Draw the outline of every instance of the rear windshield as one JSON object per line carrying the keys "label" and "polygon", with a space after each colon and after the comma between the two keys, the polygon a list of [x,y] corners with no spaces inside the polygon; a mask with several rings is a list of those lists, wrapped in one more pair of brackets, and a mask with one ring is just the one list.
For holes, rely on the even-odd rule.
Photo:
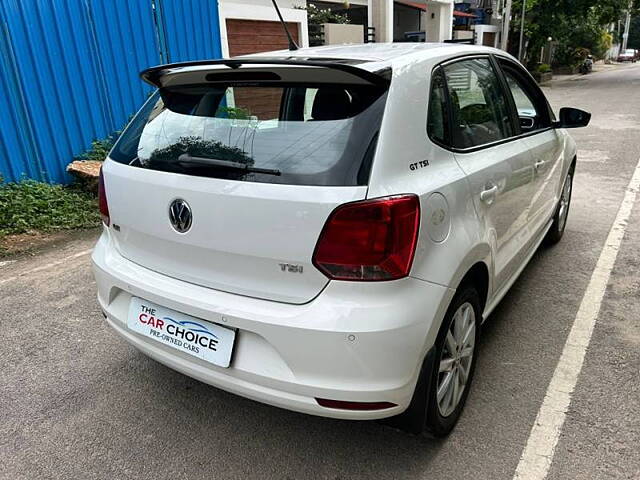
{"label": "rear windshield", "polygon": [[110,159],[137,167],[198,176],[257,182],[302,185],[349,186],[367,184],[387,93],[379,87],[366,85],[254,84],[217,84],[162,87],[150,98],[123,133],[110,154]]}

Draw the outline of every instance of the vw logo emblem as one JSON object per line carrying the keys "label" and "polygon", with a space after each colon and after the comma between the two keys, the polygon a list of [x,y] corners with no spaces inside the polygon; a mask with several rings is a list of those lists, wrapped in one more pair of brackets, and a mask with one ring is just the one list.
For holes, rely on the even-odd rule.
{"label": "vw logo emblem", "polygon": [[187,203],[187,202],[181,199],[176,199],[169,205],[169,217],[172,227],[179,233],[184,233],[188,231],[192,224],[192,214],[191,209]]}

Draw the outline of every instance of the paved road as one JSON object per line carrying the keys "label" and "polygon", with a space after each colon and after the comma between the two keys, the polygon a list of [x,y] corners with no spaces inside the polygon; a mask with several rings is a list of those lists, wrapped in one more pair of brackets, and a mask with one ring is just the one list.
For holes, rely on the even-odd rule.
{"label": "paved road", "polygon": [[[593,112],[592,126],[574,132],[580,148],[573,202],[565,238],[558,246],[538,252],[484,329],[475,381],[461,422],[447,441],[437,442],[409,436],[374,422],[359,423],[311,417],[274,408],[240,398],[192,380],[149,359],[119,340],[105,325],[94,300],[95,287],[84,251],[92,247],[95,232],[31,258],[0,266],[0,360],[0,479],[176,478],[307,478],[347,479],[356,478],[503,479],[512,478],[595,265],[640,155],[640,67],[633,65],[551,85],[546,89],[554,108],[570,104]],[[638,381],[640,367],[640,206],[633,210],[549,474],[551,479],[640,478],[640,400]]]}

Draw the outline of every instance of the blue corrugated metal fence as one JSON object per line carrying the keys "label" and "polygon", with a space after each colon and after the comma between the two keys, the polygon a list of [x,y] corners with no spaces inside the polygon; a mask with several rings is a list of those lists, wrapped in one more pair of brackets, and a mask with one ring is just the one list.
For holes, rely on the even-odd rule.
{"label": "blue corrugated metal fence", "polygon": [[70,180],[64,169],[74,156],[87,149],[93,139],[102,138],[121,128],[146,98],[151,89],[137,78],[140,70],[160,63],[220,57],[220,39],[218,23],[217,1],[210,0],[0,0],[0,94],[2,109],[0,113],[0,174],[7,182],[25,177],[63,183]]}

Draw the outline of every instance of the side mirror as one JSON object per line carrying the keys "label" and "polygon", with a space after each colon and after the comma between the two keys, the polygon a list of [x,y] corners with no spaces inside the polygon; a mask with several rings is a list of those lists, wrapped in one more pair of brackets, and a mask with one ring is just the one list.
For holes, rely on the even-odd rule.
{"label": "side mirror", "polygon": [[591,116],[591,114],[585,111],[576,108],[562,107],[559,112],[559,121],[554,122],[554,128],[576,128],[588,126]]}

